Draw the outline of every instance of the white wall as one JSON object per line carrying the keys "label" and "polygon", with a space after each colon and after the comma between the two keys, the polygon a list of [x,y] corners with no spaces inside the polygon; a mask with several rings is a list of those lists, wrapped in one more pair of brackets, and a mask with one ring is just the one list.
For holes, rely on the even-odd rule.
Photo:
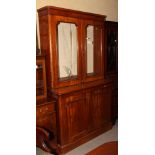
{"label": "white wall", "polygon": [[62,7],[65,8],[77,10],[88,12],[96,13],[98,14],[107,15],[107,20],[116,21],[118,21],[118,0],[36,0],[36,7],[37,9],[47,5],[52,6]]}
{"label": "white wall", "polygon": [[[118,0],[36,0],[36,9],[38,9],[45,6],[53,6],[65,8],[70,9],[77,10],[81,11],[94,13],[98,14],[105,15],[107,16],[106,20],[114,21],[118,21]],[[40,39],[38,36],[39,46],[40,48]],[[37,18],[37,26],[39,25],[38,22],[38,15]],[[38,33],[39,35],[39,32]]]}

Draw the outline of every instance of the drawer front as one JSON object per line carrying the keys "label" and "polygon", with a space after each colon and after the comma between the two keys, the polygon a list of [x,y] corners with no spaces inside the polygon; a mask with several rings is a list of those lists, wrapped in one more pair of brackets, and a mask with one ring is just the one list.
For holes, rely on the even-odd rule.
{"label": "drawer front", "polygon": [[36,114],[37,119],[38,118],[51,113],[55,112],[55,107],[54,103],[50,104],[46,104],[38,106],[37,105]]}
{"label": "drawer front", "polygon": [[77,92],[67,95],[63,96],[63,100],[68,103],[69,102],[73,102],[78,101],[84,98],[84,96],[83,92]]}
{"label": "drawer front", "polygon": [[36,121],[37,126],[42,127],[45,129],[46,129],[52,132],[56,133],[56,114],[54,113],[46,115],[42,116],[44,117],[39,117]]}
{"label": "drawer front", "polygon": [[48,130],[49,131],[53,132],[56,137],[56,118],[55,103],[53,102],[51,103],[44,104],[42,105],[38,105],[36,109],[36,125],[40,127],[44,127],[43,128]]}

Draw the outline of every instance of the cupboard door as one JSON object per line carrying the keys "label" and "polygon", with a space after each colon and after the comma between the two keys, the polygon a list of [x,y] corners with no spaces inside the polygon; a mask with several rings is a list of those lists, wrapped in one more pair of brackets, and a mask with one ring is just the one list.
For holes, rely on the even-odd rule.
{"label": "cupboard door", "polygon": [[102,102],[102,92],[101,88],[94,88],[96,89],[91,89],[91,90],[87,92],[87,102],[89,102],[89,130],[92,131],[101,127],[103,122],[102,121],[102,108],[101,110]]}
{"label": "cupboard door", "polygon": [[84,78],[85,78],[84,81],[90,81],[99,79],[103,77],[103,62],[102,55],[104,47],[103,46],[103,34],[104,36],[103,29],[103,24],[99,22],[91,21],[86,20],[83,25],[84,31],[84,55],[85,59],[84,68],[85,68],[84,75],[85,73]]}
{"label": "cupboard door", "polygon": [[62,123],[61,121],[62,125],[61,129],[61,143],[64,144],[71,142],[73,142],[80,138],[84,135],[86,134],[87,128],[87,114],[88,114],[87,110],[87,106],[83,94],[84,96],[84,94],[80,92],[78,92],[71,94],[67,95],[63,95],[61,98],[61,118],[63,118]]}
{"label": "cupboard door", "polygon": [[81,24],[79,19],[73,18],[67,17],[69,18],[65,18],[62,16],[54,16],[53,19],[52,27],[54,27],[55,28],[51,29],[52,33],[52,46],[53,50],[52,54],[53,60],[53,77],[54,87],[60,87],[77,84],[80,83],[81,75],[80,58],[79,58],[81,54],[80,50],[80,46],[81,42],[80,37]]}
{"label": "cupboard door", "polygon": [[97,88],[93,88],[87,91],[86,96],[86,100],[89,105],[89,131],[93,131],[103,127],[105,124],[106,123],[110,121],[111,102],[111,99],[108,93],[109,93],[110,89],[105,87],[95,87]]}

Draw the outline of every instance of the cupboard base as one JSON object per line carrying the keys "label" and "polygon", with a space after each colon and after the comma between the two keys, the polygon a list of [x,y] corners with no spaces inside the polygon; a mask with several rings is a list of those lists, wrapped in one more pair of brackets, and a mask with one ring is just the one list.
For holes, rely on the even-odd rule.
{"label": "cupboard base", "polygon": [[72,143],[70,143],[66,145],[62,146],[58,144],[58,149],[61,155],[63,155],[63,154],[68,152],[85,143],[89,141],[90,140],[91,140],[96,137],[111,129],[112,127],[112,123],[109,123],[102,128],[96,130],[87,134],[86,136],[82,137],[76,141]]}

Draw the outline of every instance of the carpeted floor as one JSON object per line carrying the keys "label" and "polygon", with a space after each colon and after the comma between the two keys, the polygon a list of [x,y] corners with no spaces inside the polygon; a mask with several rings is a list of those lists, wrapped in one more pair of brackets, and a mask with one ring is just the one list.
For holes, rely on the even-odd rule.
{"label": "carpeted floor", "polygon": [[[84,155],[89,152],[93,150],[99,146],[105,143],[113,141],[117,141],[118,139],[118,124],[116,121],[116,123],[113,127],[112,129],[101,135],[97,137],[82,145],[67,153],[64,155]],[[45,152],[38,148],[37,147],[36,154],[37,155],[52,155],[50,154]]]}
{"label": "carpeted floor", "polygon": [[110,142],[103,144],[95,149],[86,154],[87,155],[118,155],[118,141],[114,141]]}

